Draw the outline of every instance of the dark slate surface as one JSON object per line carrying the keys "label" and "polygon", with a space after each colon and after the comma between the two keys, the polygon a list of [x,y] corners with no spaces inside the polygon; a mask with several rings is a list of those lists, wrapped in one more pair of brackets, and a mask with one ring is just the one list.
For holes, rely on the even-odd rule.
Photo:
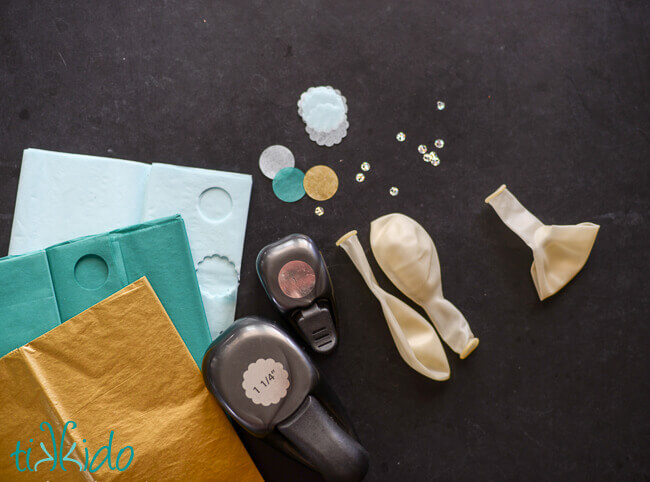
{"label": "dark slate surface", "polygon": [[[649,2],[629,0],[554,2],[386,1],[220,2],[204,0],[125,2],[3,0],[0,9],[0,255],[7,252],[22,149],[31,147],[253,173],[254,183],[237,314],[275,315],[254,274],[254,256],[263,245],[291,232],[305,232],[318,242],[329,264],[339,302],[343,334],[338,354],[317,362],[346,405],[372,461],[368,480],[584,480],[645,479],[649,478],[648,333],[649,101]],[[399,358],[377,304],[348,259],[333,241],[351,228],[359,229],[361,242],[368,248],[369,221],[393,210],[413,216],[433,235],[441,258],[446,296],[463,311],[482,343],[473,356],[463,362],[448,350],[453,376],[448,383],[435,383],[410,370]],[[545,302],[538,301],[530,275],[531,252],[482,201],[503,182],[544,222],[563,224],[591,221],[602,227],[587,266],[565,290]],[[256,164],[260,150],[277,142],[292,148],[301,169],[321,162],[334,167],[341,179],[339,194],[322,204],[327,214],[319,218],[312,214],[317,203],[307,198],[291,206],[276,200]],[[339,87],[349,101],[350,133],[341,145],[328,150],[310,143],[294,107],[301,91],[321,83]],[[309,480],[314,475],[253,439],[246,441],[267,480]],[[437,136],[447,140],[438,169],[423,164],[416,151],[417,143],[431,144]],[[363,160],[373,164],[366,183],[358,185],[353,178]],[[380,284],[395,292],[369,255]],[[448,103],[443,113],[433,109],[437,98]],[[401,188],[396,199],[386,194],[391,184]],[[394,141],[399,130],[407,132],[406,144]]]}

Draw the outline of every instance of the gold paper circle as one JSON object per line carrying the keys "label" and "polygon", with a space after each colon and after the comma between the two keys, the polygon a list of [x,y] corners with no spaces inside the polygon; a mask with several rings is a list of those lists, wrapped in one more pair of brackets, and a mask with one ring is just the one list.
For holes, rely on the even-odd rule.
{"label": "gold paper circle", "polygon": [[305,174],[303,184],[305,191],[310,198],[319,201],[324,201],[330,199],[337,192],[339,181],[335,171],[329,167],[324,165],[318,165],[309,169]]}

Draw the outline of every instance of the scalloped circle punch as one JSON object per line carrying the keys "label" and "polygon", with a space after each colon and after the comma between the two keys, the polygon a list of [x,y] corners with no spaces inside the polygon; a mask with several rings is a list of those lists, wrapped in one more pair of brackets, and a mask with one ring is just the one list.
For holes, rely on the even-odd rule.
{"label": "scalloped circle punch", "polygon": [[273,322],[259,317],[245,317],[237,321],[209,346],[203,360],[202,370],[205,384],[225,410],[240,426],[320,473],[328,481],[357,481],[363,478],[368,468],[368,453],[359,442],[338,400],[325,383],[315,365],[291,338]]}

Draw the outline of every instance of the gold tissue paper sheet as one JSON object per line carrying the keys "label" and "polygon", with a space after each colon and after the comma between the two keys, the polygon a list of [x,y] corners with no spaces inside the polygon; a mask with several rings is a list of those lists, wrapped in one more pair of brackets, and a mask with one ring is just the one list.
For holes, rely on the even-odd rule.
{"label": "gold tissue paper sheet", "polygon": [[129,480],[172,480],[253,481],[262,480],[255,466],[220,407],[205,387],[199,370],[146,278],[142,278],[31,342],[11,352],[0,360],[0,480]]}

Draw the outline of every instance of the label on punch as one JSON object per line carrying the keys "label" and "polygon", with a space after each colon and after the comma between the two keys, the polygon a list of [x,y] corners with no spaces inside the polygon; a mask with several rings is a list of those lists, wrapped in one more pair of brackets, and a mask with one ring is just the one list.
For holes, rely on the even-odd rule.
{"label": "label on punch", "polygon": [[256,404],[266,406],[277,403],[287,395],[287,391],[290,385],[288,372],[284,368],[282,364],[270,358],[266,359],[259,358],[256,362],[249,364],[248,369],[244,372],[242,386],[245,391],[245,395]]}

